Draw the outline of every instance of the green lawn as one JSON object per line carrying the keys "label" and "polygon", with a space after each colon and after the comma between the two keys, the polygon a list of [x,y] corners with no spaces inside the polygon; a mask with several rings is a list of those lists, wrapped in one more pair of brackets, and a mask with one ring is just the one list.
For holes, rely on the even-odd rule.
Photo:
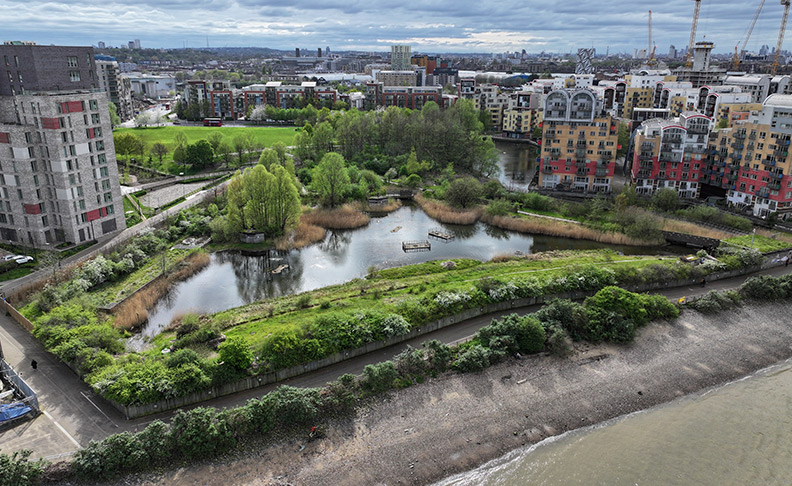
{"label": "green lawn", "polygon": [[[767,252],[784,249],[792,247],[790,243],[783,241],[774,239],[757,234],[754,237],[753,244],[753,248],[757,249],[762,252]],[[750,247],[751,245],[752,235],[745,235],[726,239],[726,242],[745,247]]]}
{"label": "green lawn", "polygon": [[172,160],[172,153],[175,144],[174,140],[177,133],[184,133],[189,144],[207,138],[211,132],[219,132],[223,134],[224,142],[233,147],[233,138],[244,133],[253,133],[256,140],[263,146],[268,147],[279,141],[288,146],[293,145],[293,141],[296,134],[293,127],[206,127],[184,126],[165,126],[161,127],[135,128],[122,128],[114,130],[114,137],[127,133],[131,133],[141,138],[146,145],[147,154],[153,144],[162,142],[168,149],[168,153],[162,161]]}

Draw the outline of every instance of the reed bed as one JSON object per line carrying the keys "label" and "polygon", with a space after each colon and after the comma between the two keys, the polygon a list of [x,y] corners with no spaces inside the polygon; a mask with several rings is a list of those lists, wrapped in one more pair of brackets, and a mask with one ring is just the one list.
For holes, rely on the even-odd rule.
{"label": "reed bed", "polygon": [[308,223],[301,217],[299,225],[288,234],[278,238],[275,242],[275,248],[282,251],[294,249],[299,249],[305,247],[323,240],[326,234],[325,228],[312,224]]}
{"label": "reed bed", "polygon": [[300,221],[310,225],[319,226],[326,229],[352,229],[361,227],[366,225],[370,222],[370,218],[359,210],[350,205],[346,205],[335,209],[317,209],[306,212],[301,215]]}
{"label": "reed bed", "polygon": [[481,219],[488,224],[500,228],[523,233],[543,234],[543,235],[595,241],[602,243],[622,245],[641,246],[652,246],[662,243],[658,241],[650,241],[633,238],[621,233],[600,231],[580,225],[531,217],[519,218],[507,216],[492,216],[486,215]]}
{"label": "reed bed", "polygon": [[661,223],[662,230],[665,231],[689,234],[704,237],[722,240],[734,237],[736,234],[696,224],[696,223],[664,218]]}
{"label": "reed bed", "polygon": [[194,275],[207,266],[211,260],[208,253],[201,251],[189,255],[175,266],[172,271],[156,278],[115,307],[112,312],[115,316],[114,326],[121,329],[132,329],[145,323],[148,318],[148,309],[152,308],[157,302],[169,292],[176,283],[183,281]]}
{"label": "reed bed", "polygon": [[402,203],[400,199],[390,198],[387,201],[381,204],[377,204],[359,203],[357,206],[359,210],[368,212],[385,213],[389,213],[394,211],[402,207]]}
{"label": "reed bed", "polygon": [[479,220],[483,214],[483,209],[479,207],[463,210],[453,208],[441,202],[428,199],[420,195],[416,195],[414,199],[430,217],[442,223],[450,224],[469,225],[473,224]]}

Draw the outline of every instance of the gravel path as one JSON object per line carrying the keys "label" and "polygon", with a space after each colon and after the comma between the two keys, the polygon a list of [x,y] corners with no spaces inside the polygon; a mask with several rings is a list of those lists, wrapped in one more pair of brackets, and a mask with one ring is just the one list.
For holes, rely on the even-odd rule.
{"label": "gravel path", "polygon": [[161,207],[168,203],[204,186],[209,183],[205,181],[200,182],[183,184],[175,184],[146,194],[138,199],[145,206],[153,208]]}

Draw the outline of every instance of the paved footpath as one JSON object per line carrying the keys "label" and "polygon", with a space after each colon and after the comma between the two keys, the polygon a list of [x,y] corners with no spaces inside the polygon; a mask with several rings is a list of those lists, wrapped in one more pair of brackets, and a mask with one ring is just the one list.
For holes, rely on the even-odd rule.
{"label": "paved footpath", "polygon": [[[35,457],[42,457],[54,460],[68,455],[93,440],[98,440],[114,433],[140,430],[155,419],[167,420],[174,412],[164,412],[157,415],[126,421],[122,415],[96,394],[68,368],[8,316],[0,315],[0,340],[7,359],[39,394],[39,401],[44,413],[37,418],[0,433],[0,447],[4,453],[24,449],[32,449]],[[422,342],[433,339],[451,343],[468,338],[494,318],[513,313],[524,315],[538,310],[539,304],[473,318],[420,337],[282,382],[201,403],[193,406],[233,407],[244,404],[248,399],[258,397],[282,384],[304,387],[321,386],[345,373],[360,374],[365,366],[390,359],[408,346],[419,347]],[[709,291],[736,288],[748,277],[761,274],[779,276],[792,272],[792,267],[779,266],[744,276],[735,277],[709,283],[705,288],[699,286],[679,287],[656,292],[672,300],[700,295]],[[37,371],[32,370],[29,363],[34,358],[40,364]]]}

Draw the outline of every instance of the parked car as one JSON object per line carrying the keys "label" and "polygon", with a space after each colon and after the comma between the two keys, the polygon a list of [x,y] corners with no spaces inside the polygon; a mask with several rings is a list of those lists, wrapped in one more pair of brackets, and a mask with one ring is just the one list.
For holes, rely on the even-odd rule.
{"label": "parked car", "polygon": [[31,262],[35,259],[34,258],[30,256],[24,255],[19,255],[14,258],[14,259],[19,265]]}
{"label": "parked car", "polygon": [[9,254],[11,255],[5,255],[7,256],[3,257],[2,261],[7,261],[15,259],[19,257],[19,255]]}

